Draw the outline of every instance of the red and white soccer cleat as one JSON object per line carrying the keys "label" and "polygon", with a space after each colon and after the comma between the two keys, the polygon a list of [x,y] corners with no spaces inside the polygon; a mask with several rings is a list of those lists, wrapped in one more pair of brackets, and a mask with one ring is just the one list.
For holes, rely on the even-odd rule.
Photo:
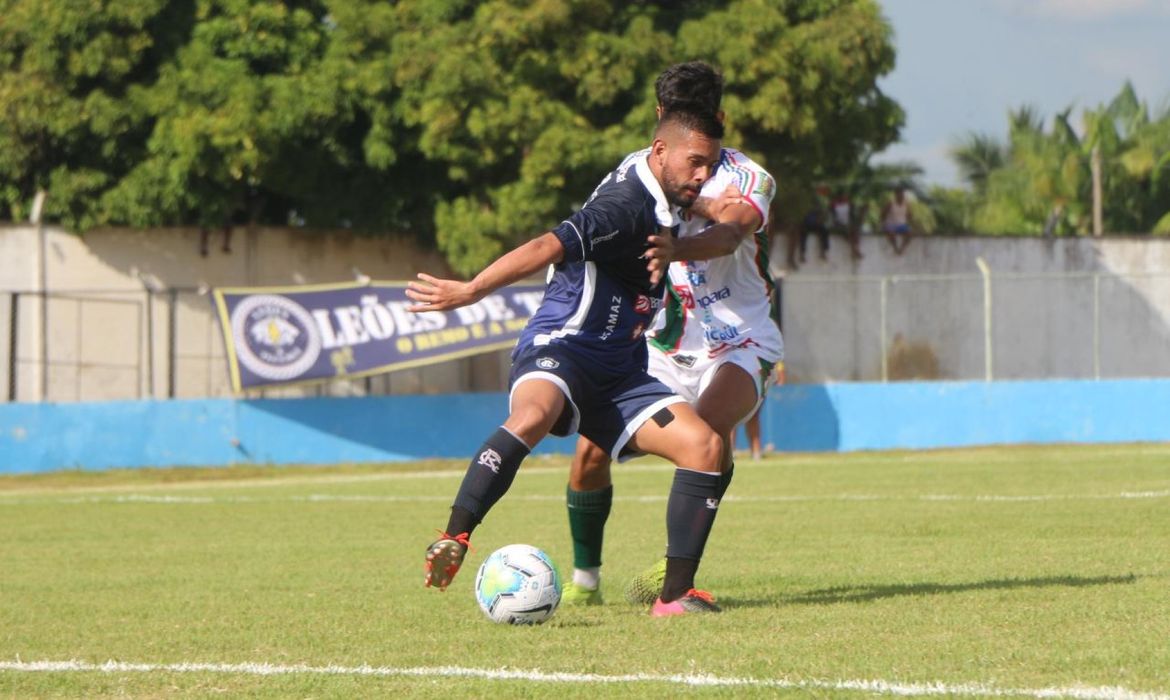
{"label": "red and white soccer cleat", "polygon": [[427,547],[425,566],[425,587],[438,587],[442,592],[448,587],[462,564],[466,553],[470,546],[468,533],[462,533],[452,536],[444,532],[439,539]]}

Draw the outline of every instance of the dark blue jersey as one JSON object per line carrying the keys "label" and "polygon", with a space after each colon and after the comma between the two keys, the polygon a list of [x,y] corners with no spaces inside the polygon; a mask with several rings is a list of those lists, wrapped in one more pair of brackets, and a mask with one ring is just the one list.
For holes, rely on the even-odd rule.
{"label": "dark blue jersey", "polygon": [[565,248],[564,259],[555,266],[541,305],[518,341],[518,350],[531,345],[563,345],[609,365],[629,364],[632,369],[645,369],[646,351],[643,335],[661,304],[664,282],[651,286],[645,253],[649,234],[664,232],[670,235],[678,223],[677,209],[669,204],[647,162],[648,151],[641,151],[630,156],[601,182],[583,208],[552,230]]}

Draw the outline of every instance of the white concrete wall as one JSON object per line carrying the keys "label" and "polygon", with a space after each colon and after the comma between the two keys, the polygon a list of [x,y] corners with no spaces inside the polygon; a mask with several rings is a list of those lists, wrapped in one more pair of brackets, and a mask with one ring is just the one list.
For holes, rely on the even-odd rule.
{"label": "white concrete wall", "polygon": [[[353,280],[358,272],[378,280],[411,279],[421,270],[444,275],[450,272],[440,255],[418,250],[408,238],[274,228],[234,229],[227,249],[222,230],[210,233],[207,256],[200,255],[201,231],[191,228],[143,230],[121,229],[95,230],[80,236],[52,227],[45,229],[49,368],[46,397],[61,401],[168,396],[171,387],[171,290],[176,290],[174,301],[174,395],[182,397],[226,396],[230,394],[220,332],[205,291],[213,287],[309,284]],[[40,362],[38,246],[36,226],[0,226],[0,400],[8,398],[10,295],[3,292],[25,292],[20,296],[17,400],[41,400]],[[497,390],[507,359],[497,354],[402,372],[357,383],[341,382],[327,390],[330,394],[373,393],[437,393],[466,390]],[[263,392],[265,396],[316,395],[324,390],[312,387]]]}
{"label": "white concrete wall", "polygon": [[[788,375],[792,382],[873,381],[889,378],[983,379],[986,368],[983,283],[974,260],[984,258],[992,272],[992,371],[996,379],[1170,376],[1170,240],[1154,238],[1058,239],[939,236],[916,238],[903,256],[895,256],[882,236],[862,238],[863,260],[851,261],[845,241],[834,237],[827,262],[818,259],[815,239],[809,241],[809,262],[794,270],[788,266],[784,239],[774,242],[772,271],[781,278]],[[99,230],[79,236],[47,228],[48,399],[62,401],[174,396],[191,398],[229,396],[222,340],[208,297],[194,290],[213,287],[304,284],[350,280],[357,270],[377,280],[410,279],[419,271],[448,272],[438,254],[418,251],[408,238],[272,228],[235,229],[226,252],[222,232],[211,233],[207,257],[201,256],[199,229]],[[41,400],[38,264],[37,228],[27,225],[0,227],[0,401],[9,399],[10,294],[23,291],[19,306],[16,399]],[[507,353],[503,352],[353,382],[266,392],[266,396],[500,391],[506,387]],[[147,295],[146,284],[175,292]]]}
{"label": "white concrete wall", "polygon": [[881,380],[884,354],[889,378],[984,379],[986,372],[984,290],[976,259],[985,260],[991,272],[991,338],[992,376],[997,379],[1073,378],[1170,376],[1170,240],[1144,237],[1075,238],[917,237],[902,256],[894,255],[883,237],[871,236],[862,239],[863,260],[851,261],[845,241],[833,238],[828,261],[818,260],[815,239],[809,241],[808,262],[795,270],[787,263],[783,240],[774,245],[773,271],[783,278],[783,314],[789,379],[798,382]]}

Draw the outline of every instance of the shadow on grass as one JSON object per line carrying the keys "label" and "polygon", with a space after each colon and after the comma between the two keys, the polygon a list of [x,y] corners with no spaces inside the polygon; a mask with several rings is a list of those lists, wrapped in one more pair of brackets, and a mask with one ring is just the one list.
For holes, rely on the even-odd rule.
{"label": "shadow on grass", "polygon": [[1001,579],[966,583],[943,584],[939,583],[926,583],[858,586],[845,586],[816,590],[793,596],[782,596],[779,602],[783,604],[825,604],[865,602],[902,596],[918,596],[960,593],[972,591],[1003,590],[1034,588],[1065,587],[1077,588],[1082,587],[1127,584],[1134,584],[1138,577],[1132,573],[1127,575],[1090,577],[1064,576]]}

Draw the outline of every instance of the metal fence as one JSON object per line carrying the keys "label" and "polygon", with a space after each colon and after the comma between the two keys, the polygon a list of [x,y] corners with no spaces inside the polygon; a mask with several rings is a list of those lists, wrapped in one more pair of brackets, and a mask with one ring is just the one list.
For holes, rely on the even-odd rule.
{"label": "metal fence", "polygon": [[[1170,376],[1170,273],[1131,275],[1097,272],[1068,274],[1024,274],[829,276],[792,275],[781,281],[781,293],[788,379],[796,384],[847,381],[1073,379]],[[167,289],[159,291],[0,292],[0,369],[0,396],[7,401],[75,401],[150,398],[230,397],[223,341],[208,295],[195,289]],[[506,390],[509,353],[505,351],[362,379],[335,381],[312,386],[250,391],[247,397],[345,396]]]}
{"label": "metal fence", "polygon": [[[0,348],[0,401],[88,401],[151,398],[199,398],[232,396],[222,335],[206,290],[168,289],[159,291],[88,290],[61,292],[0,291],[0,338],[6,339]],[[249,390],[247,398],[407,394],[502,390],[506,384],[509,354],[505,351],[372,377],[284,388]]]}
{"label": "metal fence", "polygon": [[1149,274],[1083,273],[1035,274],[984,274],[969,275],[921,275],[820,277],[797,275],[783,281],[783,317],[790,382],[854,381],[1081,379],[1170,376],[1170,273]]}

